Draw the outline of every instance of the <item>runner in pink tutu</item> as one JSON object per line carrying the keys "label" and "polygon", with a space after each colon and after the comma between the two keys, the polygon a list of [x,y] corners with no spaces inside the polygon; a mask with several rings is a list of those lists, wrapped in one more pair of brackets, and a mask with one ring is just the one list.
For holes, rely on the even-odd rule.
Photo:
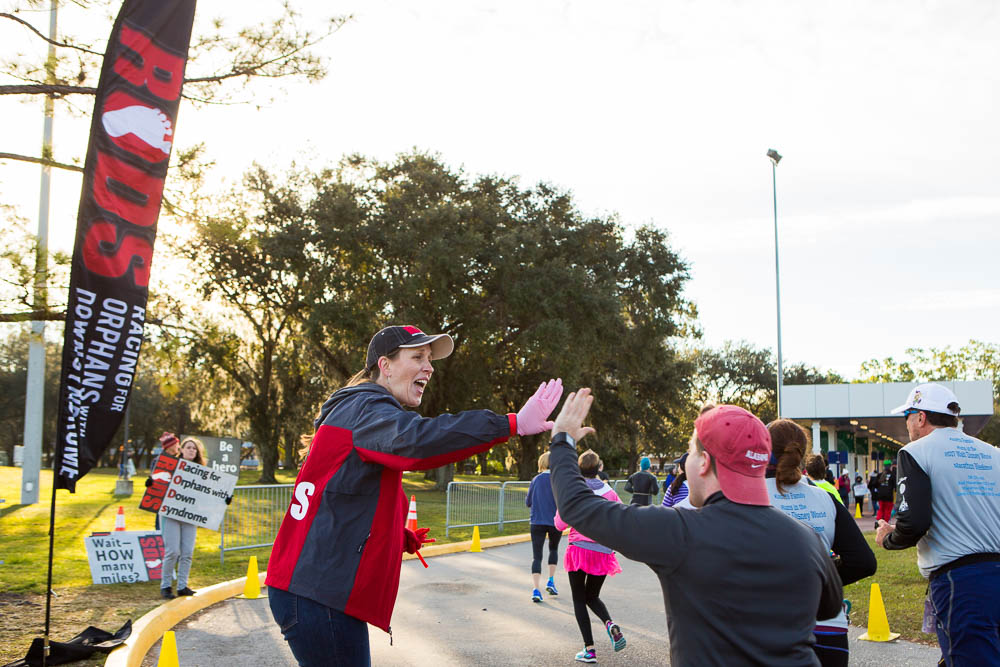
{"label": "runner in pink tutu", "polygon": [[[569,542],[564,558],[564,565],[568,575],[574,606],[575,615],[586,647],[574,657],[578,662],[597,663],[588,607],[603,621],[615,651],[619,651],[625,647],[626,641],[618,625],[613,622],[607,609],[600,597],[600,592],[606,577],[614,575],[622,571],[612,550],[588,538],[570,527]],[[593,493],[613,502],[621,502],[614,490],[605,482],[596,476],[601,462],[599,456],[590,448],[579,456],[578,462],[581,473]],[[569,527],[556,512],[555,518],[556,528],[561,531]]]}

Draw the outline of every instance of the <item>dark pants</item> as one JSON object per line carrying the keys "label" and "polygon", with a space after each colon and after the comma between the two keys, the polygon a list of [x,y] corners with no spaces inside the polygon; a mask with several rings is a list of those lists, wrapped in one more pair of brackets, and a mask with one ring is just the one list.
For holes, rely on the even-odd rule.
{"label": "dark pants", "polygon": [[585,646],[593,646],[594,644],[590,618],[587,610],[588,606],[605,624],[611,619],[606,607],[600,597],[600,591],[606,578],[606,575],[591,575],[579,570],[568,573],[574,606],[575,616],[579,626]]}
{"label": "dark pants", "polygon": [[942,664],[952,667],[961,667],[1000,664],[1000,562],[984,562],[957,567],[934,578],[930,583],[931,598],[937,619],[936,630],[942,652]]}
{"label": "dark pants", "polygon": [[350,667],[370,667],[370,650],[367,623],[309,599],[280,589],[268,587],[268,598],[272,614],[300,667],[320,667],[331,665]]}
{"label": "dark pants", "polygon": [[849,645],[847,632],[840,633],[822,632],[815,632],[816,642],[813,647],[822,667],[847,667],[849,663]]}
{"label": "dark pants", "polygon": [[548,565],[556,565],[558,562],[558,548],[562,533],[553,526],[531,524],[530,528],[533,556],[531,571],[534,574],[541,574],[541,561],[543,548],[546,536],[548,537],[549,545]]}

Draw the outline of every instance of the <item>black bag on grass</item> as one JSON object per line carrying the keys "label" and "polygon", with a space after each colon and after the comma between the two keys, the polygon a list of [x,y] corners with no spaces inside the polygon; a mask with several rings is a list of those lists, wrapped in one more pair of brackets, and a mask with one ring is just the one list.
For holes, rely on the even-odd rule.
{"label": "black bag on grass", "polygon": [[[46,665],[60,665],[88,658],[95,652],[108,653],[125,642],[132,632],[132,623],[130,619],[114,634],[91,626],[66,642],[49,641],[50,650]],[[25,657],[2,667],[36,667],[42,665],[44,638],[34,638]]]}

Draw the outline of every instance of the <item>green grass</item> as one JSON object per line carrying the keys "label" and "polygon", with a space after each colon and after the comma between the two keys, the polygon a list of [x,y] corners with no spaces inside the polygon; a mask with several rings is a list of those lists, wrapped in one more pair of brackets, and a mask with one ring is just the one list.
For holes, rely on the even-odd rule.
{"label": "green grass", "polygon": [[[96,469],[79,481],[76,495],[60,491],[57,500],[53,587],[51,637],[63,641],[90,625],[114,631],[127,619],[135,620],[159,604],[158,582],[92,586],[83,538],[92,532],[113,530],[118,506],[124,507],[127,530],[152,528],[155,516],[137,508],[145,475],[136,477],[133,497],[118,499],[113,494],[117,474],[115,470]],[[0,582],[0,665],[23,656],[32,638],[43,634],[51,471],[42,471],[39,504],[29,506],[19,505],[21,469],[0,466],[0,498],[6,499],[0,510]],[[847,587],[844,594],[853,604],[851,619],[855,625],[866,626],[871,581],[879,582],[891,629],[909,640],[935,644],[937,638],[920,632],[926,582],[917,572],[914,550],[890,552],[873,547],[880,565],[877,575]],[[261,570],[266,569],[270,548],[229,552],[223,565],[219,558],[219,532],[198,529],[190,586],[196,589],[245,575],[250,556],[256,556]],[[445,492],[433,490],[434,483],[423,479],[422,473],[406,473],[403,491],[416,497],[420,525],[429,528],[439,544],[471,539],[472,528],[455,529],[445,538]],[[240,475],[240,485],[254,484],[260,473],[246,470]],[[505,535],[527,532],[527,522],[505,526]],[[506,478],[457,476],[457,481],[502,481]],[[481,526],[480,533],[483,538],[501,534],[496,526]],[[294,482],[293,472],[277,471],[278,482]],[[103,664],[103,658],[85,664]]]}
{"label": "green grass", "polygon": [[[79,481],[75,495],[60,490],[57,495],[53,571],[53,588],[58,597],[52,597],[51,638],[64,641],[91,624],[113,632],[129,617],[134,621],[160,603],[157,581],[132,584],[92,585],[83,538],[94,532],[113,530],[118,507],[123,506],[128,531],[154,527],[154,514],[137,508],[146,476],[140,473],[135,479],[134,494],[129,498],[116,498],[113,494],[118,471],[96,468]],[[0,665],[24,656],[32,637],[43,635],[47,565],[49,513],[52,471],[42,470],[38,504],[19,506],[21,469],[0,466],[0,497],[7,500],[0,507],[0,595]],[[190,584],[195,589],[244,576],[251,556],[256,556],[261,570],[266,569],[271,548],[227,552],[224,565],[219,561],[219,532],[202,529],[198,531]],[[452,530],[448,539],[444,535],[446,492],[433,490],[434,482],[423,480],[423,473],[407,473],[404,480],[405,494],[416,496],[420,526],[429,527],[438,544],[471,539],[472,528]],[[259,471],[242,471],[239,485],[256,484]],[[276,474],[279,483],[293,483],[295,473],[279,470]],[[502,481],[507,478],[456,476],[458,481]],[[505,534],[527,532],[527,523],[507,525]],[[480,531],[483,538],[500,534],[496,526],[484,526]],[[102,659],[83,664],[104,664]]]}
{"label": "green grass", "polygon": [[936,635],[921,632],[927,580],[922,577],[917,569],[915,549],[888,551],[876,546],[873,531],[864,534],[879,561],[876,575],[845,587],[845,597],[851,601],[852,607],[850,618],[852,625],[868,627],[868,613],[872,583],[878,583],[891,631],[900,633],[902,639],[928,644],[937,645]]}

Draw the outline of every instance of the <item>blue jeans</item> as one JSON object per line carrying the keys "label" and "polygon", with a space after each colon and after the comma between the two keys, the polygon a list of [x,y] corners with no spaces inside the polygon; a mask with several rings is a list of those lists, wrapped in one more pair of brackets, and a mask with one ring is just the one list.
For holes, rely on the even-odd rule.
{"label": "blue jeans", "polygon": [[931,598],[937,618],[936,630],[942,652],[943,663],[949,667],[958,667],[1000,664],[1000,562],[984,562],[957,567],[938,576],[930,584]]}
{"label": "blue jeans", "polygon": [[347,667],[371,667],[370,650],[367,623],[309,599],[284,590],[268,587],[268,598],[272,614],[300,667],[342,666]]}

